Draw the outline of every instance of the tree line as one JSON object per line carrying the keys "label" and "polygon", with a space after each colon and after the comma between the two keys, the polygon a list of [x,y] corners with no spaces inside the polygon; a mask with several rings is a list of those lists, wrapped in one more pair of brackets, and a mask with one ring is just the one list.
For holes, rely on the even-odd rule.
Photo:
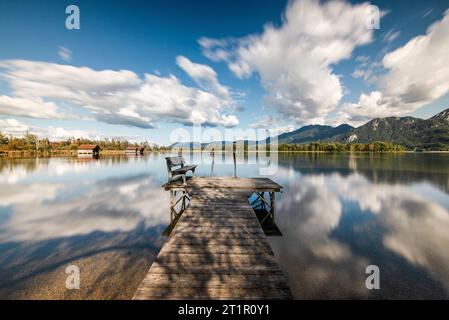
{"label": "tree line", "polygon": [[22,137],[17,137],[0,132],[0,150],[9,151],[46,152],[68,150],[76,151],[81,144],[88,144],[99,145],[102,150],[124,150],[128,147],[141,146],[147,151],[166,151],[167,147],[150,144],[147,140],[139,143],[131,142],[122,138],[117,138],[94,140],[83,138],[72,138],[55,142],[51,142],[48,138],[39,138],[38,136],[27,131]]}
{"label": "tree line", "polygon": [[[56,142],[50,142],[48,138],[39,138],[38,136],[27,131],[23,137],[17,137],[10,135],[9,136],[0,132],[0,150],[7,151],[49,152],[54,151],[76,151],[81,144],[90,144],[99,145],[102,150],[124,150],[128,147],[133,146],[142,146],[147,151],[170,151],[169,147],[154,145],[146,141],[139,143],[134,143],[122,138],[115,138],[98,140],[94,140],[83,138],[72,138]],[[408,150],[403,146],[386,141],[377,141],[370,143],[346,143],[348,144],[333,142],[317,142],[305,144],[280,144],[277,151],[286,152],[381,152],[399,152]],[[270,145],[268,144],[261,149],[269,150]],[[248,144],[244,144],[244,150],[248,151]]]}
{"label": "tree line", "polygon": [[370,143],[348,143],[346,144],[334,142],[317,142],[306,144],[283,144],[279,145],[278,150],[281,151],[292,151],[315,152],[397,152],[408,151],[404,146],[391,143],[387,141],[377,141]]}

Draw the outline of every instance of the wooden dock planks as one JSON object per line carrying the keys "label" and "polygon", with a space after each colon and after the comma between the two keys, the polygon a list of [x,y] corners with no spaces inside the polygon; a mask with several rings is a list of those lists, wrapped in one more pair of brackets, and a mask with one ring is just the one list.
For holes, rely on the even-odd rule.
{"label": "wooden dock planks", "polygon": [[[224,183],[226,188],[219,188],[212,182],[213,187],[208,187],[201,180],[201,184],[195,186],[191,202],[178,221],[169,239],[163,247],[132,299],[292,299],[291,293],[286,280],[277,262],[260,225],[247,199],[247,192],[233,189],[237,183],[235,178],[229,178],[235,181]],[[270,187],[281,187],[273,182]],[[243,181],[247,186],[253,182]]]}
{"label": "wooden dock planks", "polygon": [[[201,189],[205,188],[209,189],[213,188],[220,189],[245,190],[273,191],[278,192],[283,188],[280,185],[268,178],[243,178],[221,177],[202,177],[197,176],[191,177],[188,181],[188,185],[190,188]],[[163,185],[165,190],[169,190],[183,187],[183,183],[182,180],[177,180],[179,181],[169,182]]]}

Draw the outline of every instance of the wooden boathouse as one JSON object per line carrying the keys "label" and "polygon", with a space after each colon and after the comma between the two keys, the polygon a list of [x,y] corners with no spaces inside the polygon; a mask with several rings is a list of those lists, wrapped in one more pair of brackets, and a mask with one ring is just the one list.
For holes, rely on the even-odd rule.
{"label": "wooden boathouse", "polygon": [[77,155],[78,153],[78,157],[98,157],[100,153],[101,148],[97,145],[87,144],[81,144],[78,148]]}
{"label": "wooden boathouse", "polygon": [[[170,211],[174,226],[167,241],[135,293],[133,299],[290,299],[292,296],[285,277],[278,264],[261,225],[262,220],[274,218],[275,200],[275,193],[281,191],[282,187],[268,178],[192,177],[188,177],[185,185],[182,180],[169,182],[163,185],[163,189],[170,192]],[[264,208],[265,216],[258,219],[253,208]]]}

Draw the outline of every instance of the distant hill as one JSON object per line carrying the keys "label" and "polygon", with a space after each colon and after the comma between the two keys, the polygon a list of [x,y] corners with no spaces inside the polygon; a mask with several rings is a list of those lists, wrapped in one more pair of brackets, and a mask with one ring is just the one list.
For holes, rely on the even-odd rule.
{"label": "distant hill", "polygon": [[288,144],[293,143],[297,144],[313,142],[322,141],[330,141],[328,140],[340,141],[344,139],[349,132],[354,128],[347,124],[342,124],[342,125],[335,127],[323,125],[310,125],[302,127],[294,131],[282,134],[278,136],[278,142],[281,144]]}
{"label": "distant hill", "polygon": [[449,108],[426,120],[408,116],[404,117],[398,117],[376,118],[359,127],[354,128],[347,124],[343,124],[337,127],[318,125],[310,125],[302,127],[294,131],[282,134],[278,136],[279,144],[305,144],[313,142],[366,143],[371,143],[377,141],[387,141],[404,146],[408,148],[412,148],[436,150],[449,148]]}
{"label": "distant hill", "polygon": [[[371,143],[377,141],[386,141],[412,149],[441,150],[449,150],[449,109],[447,109],[426,120],[409,116],[401,117],[396,117],[376,118],[359,127],[355,128],[347,124],[343,124],[336,127],[321,125],[307,125],[296,130],[278,135],[278,144],[306,144],[314,142],[364,143]],[[194,143],[177,143],[170,146],[187,147],[192,147]],[[233,142],[214,142],[219,146],[221,143],[228,144]],[[246,139],[245,144],[250,143]],[[203,143],[201,146],[208,145]]]}
{"label": "distant hill", "polygon": [[369,143],[375,141],[389,141],[394,143],[403,145],[409,148],[437,149],[449,147],[449,108],[427,120],[411,117],[398,117],[376,118],[363,125],[348,132],[340,142],[352,142]]}

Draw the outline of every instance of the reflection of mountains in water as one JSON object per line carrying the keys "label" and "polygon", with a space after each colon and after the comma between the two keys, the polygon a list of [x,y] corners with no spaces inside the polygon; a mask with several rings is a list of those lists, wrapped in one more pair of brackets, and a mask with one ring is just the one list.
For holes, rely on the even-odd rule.
{"label": "reflection of mountains in water", "polygon": [[288,154],[279,154],[279,166],[289,167],[303,174],[329,174],[337,172],[342,175],[345,176],[355,172],[362,174],[375,183],[385,183],[392,184],[396,183],[409,184],[423,182],[428,182],[447,193],[449,193],[449,154],[439,153],[429,154],[431,153],[419,154],[410,153],[398,154],[337,154],[315,153],[292,153]]}

